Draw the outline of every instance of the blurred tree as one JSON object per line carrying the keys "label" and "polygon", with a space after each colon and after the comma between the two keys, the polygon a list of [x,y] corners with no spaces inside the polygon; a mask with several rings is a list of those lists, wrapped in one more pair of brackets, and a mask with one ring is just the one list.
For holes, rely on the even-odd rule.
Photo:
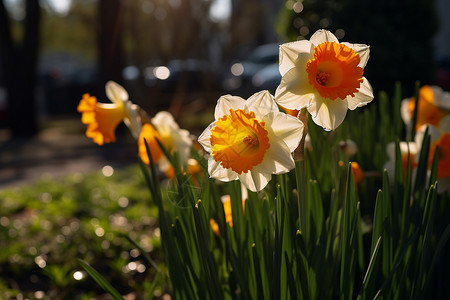
{"label": "blurred tree", "polygon": [[323,28],[335,33],[339,39],[353,43],[363,43],[371,46],[371,57],[365,70],[365,75],[373,86],[375,91],[384,90],[391,92],[395,81],[400,81],[404,88],[405,93],[412,94],[414,83],[417,79],[424,84],[434,83],[434,58],[432,39],[438,28],[438,21],[435,10],[435,0],[379,0],[375,1],[365,0],[320,1],[314,0],[308,0],[300,1],[288,0],[281,14],[278,30],[288,41],[308,38],[318,29]]}
{"label": "blurred tree", "polygon": [[10,19],[6,10],[3,0],[0,0],[0,59],[1,69],[6,86],[8,102],[8,125],[11,131],[13,137],[27,136],[31,136],[37,133],[37,121],[35,111],[35,99],[34,92],[36,81],[36,67],[38,52],[38,42],[40,14],[40,10],[39,1],[33,0],[25,0],[25,17],[23,21],[23,35],[22,39],[15,43],[11,32]]}
{"label": "blurred tree", "polygon": [[113,80],[117,82],[122,83],[121,73],[124,65],[122,44],[123,24],[123,20],[124,18],[122,0],[100,0],[98,3],[99,25],[98,36],[98,50],[101,81]]}

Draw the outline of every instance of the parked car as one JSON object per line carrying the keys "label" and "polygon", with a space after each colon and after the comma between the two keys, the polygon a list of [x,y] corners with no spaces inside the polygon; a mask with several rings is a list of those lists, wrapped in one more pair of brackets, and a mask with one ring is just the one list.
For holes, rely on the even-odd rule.
{"label": "parked car", "polygon": [[197,91],[206,89],[211,85],[215,83],[215,75],[209,67],[210,64],[206,61],[197,59],[187,59],[183,60],[175,59],[170,61],[165,65],[161,65],[149,66],[145,68],[143,73],[146,85],[149,86],[156,86],[165,92],[175,92],[178,85],[182,79],[186,85],[185,86],[188,92]]}
{"label": "parked car", "polygon": [[229,73],[223,81],[223,87],[225,91],[238,95],[242,97],[247,97],[258,91],[266,89],[274,93],[281,80],[281,76],[278,70],[279,50],[279,44],[275,43],[261,45],[255,48],[246,59],[233,63],[230,67]]}

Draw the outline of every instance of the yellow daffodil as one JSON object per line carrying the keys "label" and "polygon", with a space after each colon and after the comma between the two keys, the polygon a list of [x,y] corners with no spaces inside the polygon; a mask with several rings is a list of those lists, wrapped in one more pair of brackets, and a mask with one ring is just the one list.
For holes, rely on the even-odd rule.
{"label": "yellow daffodil", "polygon": [[[416,161],[416,157],[421,149],[416,142],[399,142],[400,149],[402,162],[403,172],[403,179],[406,180],[406,175],[408,164],[409,159],[411,166],[411,170],[414,170],[417,165]],[[388,156],[388,160],[383,167],[388,171],[390,181],[392,184],[394,179],[395,161],[395,143],[391,141],[386,147],[386,151]]]}
{"label": "yellow daffodil", "polygon": [[113,103],[99,103],[96,98],[85,93],[78,106],[77,110],[82,113],[82,123],[88,125],[86,135],[91,138],[99,145],[106,143],[114,142],[116,140],[115,133],[116,128],[123,120],[129,128],[134,137],[138,137],[140,131],[141,125],[140,119],[137,112],[137,107],[128,100],[128,94],[123,87],[114,82],[110,81],[106,84],[106,94]]}
{"label": "yellow daffodil", "polygon": [[[432,163],[436,147],[439,147],[439,150],[437,176],[439,184],[438,185],[438,192],[441,193],[450,190],[450,116],[445,116],[441,121],[439,127],[427,124],[420,127],[417,133],[415,138],[416,144],[421,145],[423,140],[424,134],[426,127],[428,127],[431,139],[430,148],[428,159],[428,167],[431,168]],[[416,162],[418,159],[419,155],[416,155]]]}
{"label": "yellow daffodil", "polygon": [[364,176],[365,176],[363,171],[357,162],[351,162],[351,170],[353,174],[355,184],[359,184],[364,178]]}
{"label": "yellow daffodil", "polygon": [[223,96],[219,99],[215,109],[215,121],[208,126],[198,139],[200,143],[209,154],[208,169],[210,177],[223,181],[240,180],[250,191],[258,191],[263,189],[271,179],[271,175],[285,173],[294,168],[295,166],[291,153],[297,148],[303,133],[303,124],[296,118],[280,112],[271,94],[267,91],[262,91],[250,97],[247,101],[239,97],[229,95]]}
{"label": "yellow daffodil", "polygon": [[138,140],[139,154],[143,162],[147,164],[149,163],[149,159],[147,155],[144,139],[147,141],[151,151],[153,160],[158,163],[160,170],[164,172],[170,172],[171,167],[170,163],[163,154],[156,140],[157,139],[162,143],[165,149],[171,153],[177,152],[182,166],[188,163],[188,161],[192,144],[192,140],[188,131],[180,128],[170,113],[165,111],[163,111],[156,114],[151,120],[151,124],[146,123],[143,127]]}
{"label": "yellow daffodil", "polygon": [[[357,185],[364,179],[365,175],[363,171],[357,162],[351,162],[350,164],[352,173],[353,175],[355,184]],[[344,163],[341,159],[338,163],[338,164],[340,167],[344,167]]]}
{"label": "yellow daffodil", "polygon": [[281,82],[276,91],[275,98],[279,105],[288,109],[295,110],[306,108],[311,115],[314,122],[327,130],[334,130],[343,122],[348,109],[352,110],[365,105],[373,100],[373,94],[372,89],[367,79],[363,77],[363,70],[369,58],[369,46],[361,44],[340,43],[331,32],[324,30],[318,30],[310,39],[283,44],[280,47],[279,70],[282,76]]}
{"label": "yellow daffodil", "polygon": [[154,127],[150,123],[145,123],[142,127],[138,141],[138,147],[139,155],[142,161],[143,162],[148,165],[151,163],[147,154],[147,149],[145,144],[145,140],[146,141],[150,149],[153,161],[156,163],[163,157],[163,153],[156,140],[157,139],[163,141],[161,137]]}
{"label": "yellow daffodil", "polygon": [[[232,212],[231,205],[231,200],[230,195],[225,195],[221,197],[221,201],[223,206],[225,218],[226,223],[231,227],[233,226]],[[214,219],[210,218],[210,224],[213,231],[216,235],[220,235],[219,227],[217,223]],[[248,196],[247,189],[242,185],[241,184],[242,192],[242,204],[243,212],[245,209],[245,200],[246,200]]]}
{"label": "yellow daffodil", "polygon": [[[416,130],[424,124],[429,124],[438,127],[442,119],[446,116],[450,114],[450,93],[443,91],[439,86],[429,86],[427,85],[420,88],[419,90],[418,109],[416,123]],[[415,97],[411,97],[403,100],[401,106],[401,114],[404,122],[409,129],[410,129],[415,107]]]}

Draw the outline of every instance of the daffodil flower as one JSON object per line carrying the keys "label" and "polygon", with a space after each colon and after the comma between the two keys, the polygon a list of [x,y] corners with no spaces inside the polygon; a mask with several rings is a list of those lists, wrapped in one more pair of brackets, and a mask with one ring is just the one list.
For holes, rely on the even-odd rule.
{"label": "daffodil flower", "polygon": [[[439,183],[438,186],[438,193],[450,190],[450,116],[445,116],[441,121],[439,127],[427,124],[421,126],[418,131],[416,135],[415,140],[416,144],[421,145],[423,140],[426,127],[428,127],[430,136],[430,147],[428,159],[428,167],[431,168],[436,147],[439,147],[438,157],[438,161],[437,178]],[[416,155],[416,162],[418,159],[420,155]]]}
{"label": "daffodil flower", "polygon": [[[441,120],[446,116],[450,114],[450,93],[443,91],[439,86],[431,86],[425,85],[419,89],[418,109],[416,123],[416,131],[424,124],[428,124],[439,127]],[[401,106],[401,112],[402,118],[406,126],[410,129],[415,107],[415,97],[403,99]]]}
{"label": "daffodil flower", "polygon": [[96,98],[86,93],[80,101],[77,110],[82,113],[82,123],[88,125],[86,133],[86,136],[92,138],[99,146],[105,143],[116,142],[115,129],[122,121],[126,124],[135,138],[138,137],[141,127],[141,122],[137,111],[137,107],[128,100],[128,94],[124,88],[114,82],[110,81],[106,83],[106,94],[113,103],[99,103]]}
{"label": "daffodil flower", "polygon": [[[232,211],[231,204],[231,199],[230,195],[224,195],[221,197],[221,201],[223,206],[226,224],[227,223],[231,228],[233,225]],[[241,183],[242,201],[242,205],[243,213],[245,210],[245,202],[248,197],[248,193],[246,188]],[[217,223],[214,219],[210,218],[210,224],[213,231],[216,235],[220,235],[220,232],[219,227]]]}
{"label": "daffodil flower", "polygon": [[[405,181],[407,171],[408,163],[408,159],[412,170],[413,170],[417,167],[416,158],[420,150],[420,146],[415,142],[400,142],[399,144],[401,156],[402,164],[403,178]],[[386,152],[388,156],[388,160],[385,164],[384,167],[390,175],[389,178],[392,185],[394,180],[395,160],[395,143],[391,141],[386,147]]]}
{"label": "daffodil flower", "polygon": [[296,118],[280,112],[271,94],[267,91],[262,91],[250,97],[247,101],[239,97],[229,95],[223,96],[219,99],[215,109],[215,121],[210,124],[199,137],[199,142],[210,155],[208,162],[208,170],[211,177],[225,182],[239,179],[250,191],[261,191],[271,179],[271,174],[280,174],[288,172],[296,166],[291,154],[297,147],[303,134],[303,124]]}
{"label": "daffodil flower", "polygon": [[279,70],[282,76],[281,82],[276,91],[275,98],[279,105],[288,109],[297,110],[304,108],[310,113],[314,122],[327,130],[334,130],[343,122],[348,109],[352,110],[365,105],[373,100],[373,94],[372,89],[367,79],[363,77],[363,70],[369,58],[369,46],[361,44],[339,43],[338,39],[330,32],[325,30],[318,30],[310,39],[283,44],[280,47]]}
{"label": "daffodil flower", "polygon": [[164,172],[170,172],[171,165],[167,158],[163,154],[156,140],[157,139],[162,143],[165,149],[171,153],[177,152],[182,166],[188,163],[189,158],[192,145],[192,140],[188,131],[184,129],[180,129],[179,125],[175,121],[173,117],[169,112],[161,111],[154,116],[151,120],[151,124],[147,123],[143,125],[138,141],[139,151],[139,155],[144,163],[149,164],[149,160],[144,140],[145,139],[150,148],[153,160],[158,163],[159,168]]}

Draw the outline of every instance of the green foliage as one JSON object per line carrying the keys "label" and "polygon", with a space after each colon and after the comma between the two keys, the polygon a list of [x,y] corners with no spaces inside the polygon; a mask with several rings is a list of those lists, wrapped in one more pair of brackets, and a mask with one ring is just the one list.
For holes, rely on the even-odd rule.
{"label": "green foliage", "polygon": [[[404,133],[399,112],[401,94],[399,85],[392,100],[384,93],[379,94],[378,105],[361,108],[358,114],[351,112],[343,125],[333,132],[326,132],[310,123],[312,150],[307,152],[305,164],[298,162],[295,170],[288,174],[274,176],[267,189],[258,193],[249,193],[243,210],[241,186],[238,182],[220,183],[208,178],[207,172],[196,186],[190,176],[183,173],[173,157],[169,157],[175,168],[176,177],[169,191],[162,190],[153,162],[149,168],[142,166],[153,200],[158,205],[162,239],[162,247],[171,283],[172,294],[175,299],[399,299],[445,298],[450,294],[445,284],[450,278],[444,268],[449,259],[442,254],[448,247],[450,224],[445,213],[449,208],[448,194],[436,194],[436,181],[437,159],[431,171],[431,181],[427,181],[429,137],[425,138],[415,181],[412,180],[410,167],[404,179],[399,146],[397,142],[395,171],[391,174],[382,170],[386,157],[385,147],[390,141],[403,139]],[[339,147],[339,141],[352,138],[361,149],[355,157],[346,157]],[[355,182],[350,162],[355,159],[360,162],[364,170],[375,170],[360,183]],[[224,193],[231,196],[233,227],[226,222],[220,198]],[[215,235],[210,225],[210,218],[217,222],[220,233]],[[200,165],[206,166],[205,158],[196,155]],[[389,124],[389,130],[381,129]]]}
{"label": "green foliage", "polygon": [[[152,294],[157,290],[164,292],[164,280],[155,272],[161,263],[159,256],[160,242],[155,230],[157,226],[157,209],[147,201],[148,193],[138,167],[134,166],[123,170],[116,170],[111,177],[105,177],[101,172],[83,175],[74,174],[62,179],[43,178],[33,184],[0,191],[0,243],[2,247],[0,254],[0,299],[11,299],[20,293],[23,298],[34,299],[35,291],[42,291],[46,297],[53,299],[82,299],[101,295],[105,292],[97,288],[78,263],[77,258],[81,258],[97,269],[121,294],[133,293],[138,296]],[[126,268],[132,262],[142,265],[140,271]],[[81,272],[82,276],[81,280],[74,280],[74,272]],[[144,283],[155,280],[157,286],[148,286]],[[152,259],[153,265],[148,262],[148,258]]]}

